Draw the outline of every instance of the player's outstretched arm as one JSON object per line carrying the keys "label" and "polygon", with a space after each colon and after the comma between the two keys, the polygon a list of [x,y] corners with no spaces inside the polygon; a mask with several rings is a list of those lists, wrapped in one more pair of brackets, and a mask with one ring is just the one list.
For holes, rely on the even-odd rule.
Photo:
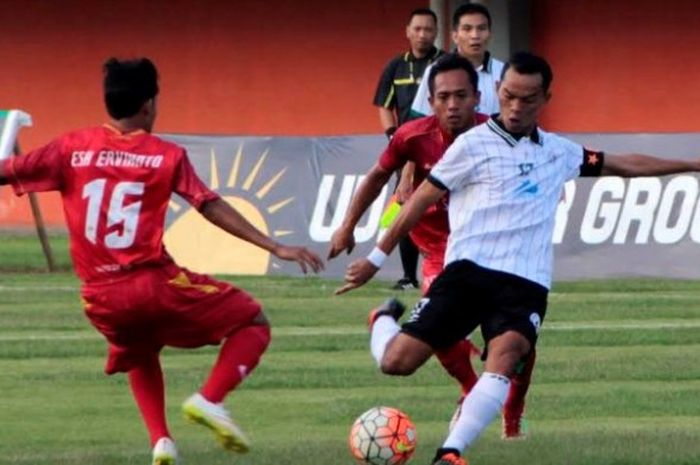
{"label": "player's outstretched arm", "polygon": [[334,233],[331,239],[328,259],[332,259],[345,250],[349,255],[355,246],[354,235],[354,229],[363,214],[376,199],[384,186],[388,182],[391,177],[392,173],[382,168],[379,164],[376,164],[368,173],[356,192],[352,200],[347,213],[341,225]]}
{"label": "player's outstretched arm", "polygon": [[222,199],[217,199],[206,203],[200,212],[209,221],[227,232],[241,239],[256,245],[270,252],[277,257],[284,260],[297,262],[305,274],[310,267],[316,273],[324,268],[322,260],[318,255],[304,247],[285,246],[271,239],[256,228],[250,223],[237,211]]}
{"label": "player's outstretched arm", "polygon": [[446,191],[439,188],[427,181],[423,181],[416,191],[402,208],[397,218],[368,257],[356,260],[347,267],[345,278],[346,284],[334,292],[337,294],[341,294],[361,286],[372,278],[380,268],[383,261],[388,256],[398,243],[415,225],[429,206],[435,203],[445,195]]}
{"label": "player's outstretched arm", "polygon": [[669,159],[664,159],[642,154],[630,154],[608,155],[606,154],[601,174],[605,176],[635,177],[648,176],[659,176],[687,172],[700,171],[700,159],[689,160]]}

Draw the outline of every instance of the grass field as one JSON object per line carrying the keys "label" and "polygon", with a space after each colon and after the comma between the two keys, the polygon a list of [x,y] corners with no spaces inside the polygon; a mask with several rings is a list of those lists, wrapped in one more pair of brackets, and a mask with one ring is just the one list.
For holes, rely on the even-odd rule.
{"label": "grass field", "polygon": [[[697,465],[700,461],[700,282],[631,281],[561,283],[555,286],[540,341],[538,363],[527,409],[531,438],[518,442],[501,442],[498,423],[493,425],[468,454],[472,465],[520,464],[547,465]],[[169,419],[185,465],[352,464],[345,437],[354,418],[368,408],[382,403],[406,410],[418,427],[419,447],[411,463],[427,465],[443,437],[459,390],[433,361],[410,378],[391,378],[379,374],[368,353],[365,317],[369,308],[390,295],[386,283],[376,283],[347,296],[331,297],[336,281],[317,279],[233,277],[233,281],[260,299],[273,325],[273,343],[258,369],[226,403],[255,444],[252,453],[237,457],[222,451],[206,431],[183,422],[178,404],[199,386],[215,356],[214,347],[193,351],[165,350],[163,359],[166,376]],[[0,272],[0,464],[150,464],[147,437],[122,375],[107,377],[102,374],[105,345],[81,314],[77,295],[78,283],[69,272],[50,274],[22,271],[40,266],[41,259],[17,258],[27,252],[27,241],[3,239],[0,256],[13,272]],[[413,301],[418,294],[406,293],[406,301]]]}

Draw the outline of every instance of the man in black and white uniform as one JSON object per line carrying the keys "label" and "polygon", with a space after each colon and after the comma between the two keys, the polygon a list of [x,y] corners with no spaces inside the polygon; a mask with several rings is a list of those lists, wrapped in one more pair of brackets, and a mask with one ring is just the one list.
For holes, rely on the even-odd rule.
{"label": "man in black and white uniform", "polygon": [[360,286],[373,276],[401,237],[408,232],[425,209],[449,192],[449,213],[450,231],[445,259],[446,267],[416,306],[409,320],[400,328],[395,307],[374,313],[370,350],[384,373],[407,376],[425,363],[434,352],[452,344],[480,326],[487,348],[484,372],[464,401],[461,414],[435,458],[435,465],[466,465],[461,455],[496,416],[503,406],[516,365],[534,349],[546,309],[552,271],[552,237],[556,211],[565,182],[579,176],[609,175],[627,177],[663,175],[700,170],[700,161],[662,159],[640,154],[611,155],[589,150],[574,142],[538,128],[536,119],[550,98],[551,68],[543,58],[527,53],[518,53],[507,63],[498,91],[501,113],[458,137],[410,199],[395,222],[369,256],[349,264],[345,285],[336,292],[341,293]]}

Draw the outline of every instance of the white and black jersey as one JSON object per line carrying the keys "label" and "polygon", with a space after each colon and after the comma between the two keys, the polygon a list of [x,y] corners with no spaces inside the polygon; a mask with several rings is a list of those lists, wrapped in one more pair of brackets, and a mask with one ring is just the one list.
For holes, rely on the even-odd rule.
{"label": "white and black jersey", "polygon": [[[493,58],[487,51],[483,64],[476,69],[478,77],[478,89],[481,95],[480,102],[476,108],[476,112],[490,115],[499,112],[499,105],[497,93],[497,84],[500,80],[504,65],[503,61]],[[411,113],[412,117],[428,116],[434,114],[429,101],[430,91],[429,93],[428,79],[432,64],[426,68],[421,82],[415,94],[411,108]]]}
{"label": "white and black jersey", "polygon": [[580,144],[537,128],[530,135],[517,139],[503,128],[500,122],[492,117],[487,123],[475,127],[458,137],[432,171],[427,179],[439,188],[450,190],[449,211],[450,232],[444,265],[463,259],[472,261],[483,267],[513,274],[535,282],[547,288],[551,287],[552,261],[552,238],[556,209],[562,195],[564,183],[580,175],[600,175],[604,154],[585,150]]}

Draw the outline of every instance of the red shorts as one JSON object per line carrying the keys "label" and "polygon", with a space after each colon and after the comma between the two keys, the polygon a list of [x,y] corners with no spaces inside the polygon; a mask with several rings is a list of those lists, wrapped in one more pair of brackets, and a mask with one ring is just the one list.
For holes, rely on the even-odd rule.
{"label": "red shorts", "polygon": [[421,250],[423,259],[422,264],[422,274],[421,291],[423,295],[426,295],[432,283],[442,271],[444,266],[444,254],[432,253],[425,253]]}
{"label": "red shorts", "polygon": [[82,289],[86,315],[92,324],[105,336],[109,343],[109,353],[105,373],[128,372],[139,361],[157,354],[164,346],[191,348],[218,343],[238,328],[249,325],[261,312],[261,306],[249,295],[227,283],[172,265],[166,265],[159,267],[143,268],[128,272],[118,278],[102,282],[85,284]]}
{"label": "red shorts", "polygon": [[410,237],[416,245],[423,259],[422,264],[422,276],[421,291],[424,296],[435,279],[443,270],[447,236],[441,233],[436,233],[435,231],[422,229],[415,229],[410,232]]}

